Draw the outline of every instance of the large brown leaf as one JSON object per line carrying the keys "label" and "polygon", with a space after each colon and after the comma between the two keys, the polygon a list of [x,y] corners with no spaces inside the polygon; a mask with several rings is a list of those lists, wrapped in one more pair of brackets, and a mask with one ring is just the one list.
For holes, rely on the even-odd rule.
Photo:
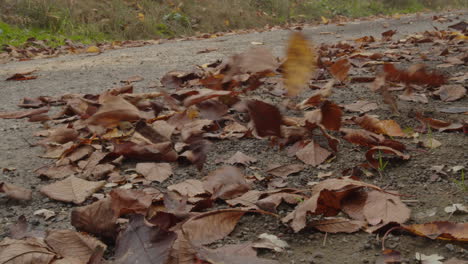
{"label": "large brown leaf", "polygon": [[221,210],[204,213],[197,216],[193,217],[183,224],[182,229],[188,240],[195,245],[203,245],[212,243],[229,235],[234,229],[241,217],[248,211],[245,210],[230,209],[226,210]]}
{"label": "large brown leaf", "polygon": [[4,182],[0,182],[0,193],[3,193],[8,197],[12,199],[21,200],[31,200],[32,196],[32,192],[30,190],[8,183]]}
{"label": "large brown leaf", "polygon": [[127,142],[114,143],[114,149],[113,154],[119,156],[121,155],[127,158],[132,159],[147,161],[163,161],[172,162],[177,159],[177,153],[173,149],[171,142],[164,142],[156,144],[152,144],[142,143],[138,144],[133,142]]}
{"label": "large brown leaf", "polygon": [[75,261],[79,261],[79,263],[87,263],[97,248],[101,248],[106,249],[106,245],[101,242],[95,238],[91,236],[85,234],[70,230],[53,230],[48,232],[45,242],[53,249],[53,251],[62,257],[72,262]]}
{"label": "large brown leaf", "polygon": [[195,179],[189,179],[179,183],[169,186],[166,188],[170,191],[174,191],[178,193],[183,196],[192,197],[206,193],[203,182],[200,181]]}
{"label": "large brown leaf", "polygon": [[404,223],[409,219],[411,210],[402,202],[398,196],[373,190],[375,191],[368,192],[366,202],[363,208],[363,213],[368,223],[372,225],[377,225],[377,224],[394,222],[399,223]]}
{"label": "large brown leaf", "polygon": [[111,197],[98,201],[86,206],[75,208],[72,210],[71,217],[71,224],[78,230],[87,232],[101,237],[110,238],[114,239],[117,234],[117,228],[118,226],[116,222],[119,216],[112,207]]}
{"label": "large brown leaf", "polygon": [[340,131],[346,134],[342,137],[346,140],[354,144],[369,147],[380,146],[384,146],[392,148],[401,151],[405,150],[406,146],[398,141],[386,139],[383,135],[376,134],[367,130],[342,128]]}
{"label": "large brown leaf", "polygon": [[67,179],[50,184],[42,187],[40,191],[45,195],[52,199],[65,202],[72,202],[76,204],[81,204],[90,196],[95,192],[101,189],[105,185],[105,181],[93,182],[84,180],[70,175]]}
{"label": "large brown leaf", "polygon": [[352,118],[354,122],[363,128],[369,131],[380,134],[384,134],[393,137],[404,137],[406,136],[396,121],[392,120],[380,120],[376,118],[367,115],[363,115],[365,116]]}
{"label": "large brown leaf", "polygon": [[20,240],[5,238],[0,243],[0,263],[10,264],[51,264],[54,259],[55,259],[56,255],[41,239],[35,238],[28,238],[25,240]]}
{"label": "large brown leaf", "polygon": [[140,113],[137,107],[130,103],[126,100],[119,96],[115,96],[107,93],[105,93],[100,96],[99,100],[101,105],[97,112],[88,119],[87,122],[90,125],[94,126],[98,126],[106,128],[115,127],[119,122],[124,121],[135,121],[141,118]]}
{"label": "large brown leaf", "polygon": [[282,116],[277,107],[267,103],[257,100],[251,100],[247,102],[247,105],[251,119],[252,119],[257,133],[260,137],[273,136],[281,137],[281,124]]}
{"label": "large brown leaf", "polygon": [[116,241],[115,258],[116,259],[114,263],[119,264],[141,263],[142,264],[166,264],[169,259],[171,249],[177,237],[177,236],[174,232],[161,230],[160,228],[148,225],[145,222],[144,216],[140,215],[132,215],[126,229],[120,233]]}
{"label": "large brown leaf", "polygon": [[239,196],[248,191],[250,188],[241,170],[235,167],[229,166],[225,166],[210,173],[207,177],[203,184],[205,189],[212,194],[212,198],[215,199],[220,198],[225,200],[234,198]]}
{"label": "large brown leaf", "polygon": [[397,150],[384,146],[375,146],[366,152],[366,158],[370,165],[375,169],[379,169],[381,165],[380,162],[380,158],[375,160],[374,155],[375,152],[379,152],[379,156],[383,154],[381,153],[392,154],[403,160],[407,160],[411,157],[409,156],[411,155],[405,154]]}
{"label": "large brown leaf", "polygon": [[329,69],[331,74],[338,80],[342,82],[344,82],[348,77],[349,70],[351,69],[351,65],[348,59],[344,58],[346,59],[341,59],[335,62]]}
{"label": "large brown leaf", "polygon": [[332,102],[327,100],[322,105],[320,109],[322,113],[322,116],[321,123],[326,129],[331,130],[337,131],[339,130],[341,126],[341,122],[342,112],[338,105],[337,105]]}
{"label": "large brown leaf", "polygon": [[28,117],[45,113],[49,111],[49,107],[42,107],[42,108],[27,110],[11,112],[0,112],[0,118],[9,119],[18,119]]}
{"label": "large brown leaf", "polygon": [[458,100],[462,98],[466,95],[466,88],[461,85],[443,85],[433,94],[439,96],[442,101],[449,102]]}

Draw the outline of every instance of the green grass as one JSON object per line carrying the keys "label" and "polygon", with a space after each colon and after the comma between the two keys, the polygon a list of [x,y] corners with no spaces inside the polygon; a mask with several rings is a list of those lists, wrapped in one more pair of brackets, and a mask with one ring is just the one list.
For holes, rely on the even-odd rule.
{"label": "green grass", "polygon": [[332,18],[336,16],[359,17],[381,14],[407,13],[421,11],[427,8],[437,8],[448,5],[448,1],[453,6],[462,6],[465,0],[309,0],[148,0],[0,0],[0,27],[3,32],[0,35],[0,44],[20,46],[29,38],[44,39],[50,40],[50,45],[61,45],[66,38],[88,44],[105,40],[127,40],[165,38],[194,35],[201,32],[206,33],[252,28],[260,28],[266,25],[276,25],[291,22],[304,22],[319,21],[321,16]]}
{"label": "green grass", "polygon": [[12,26],[7,24],[0,21],[0,46],[7,45],[11,45],[16,47],[20,47],[26,44],[28,40],[33,38],[37,40],[42,40],[47,41],[47,45],[51,47],[55,47],[59,46],[64,45],[67,39],[77,42],[85,44],[93,43],[99,41],[105,41],[106,39],[104,35],[95,34],[92,38],[84,35],[65,35],[45,29],[31,28],[20,28],[16,26]]}

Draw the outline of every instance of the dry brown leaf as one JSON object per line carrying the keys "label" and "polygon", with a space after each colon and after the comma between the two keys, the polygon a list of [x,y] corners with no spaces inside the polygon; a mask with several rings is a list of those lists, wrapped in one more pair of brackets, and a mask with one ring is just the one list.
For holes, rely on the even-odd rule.
{"label": "dry brown leaf", "polygon": [[51,264],[54,259],[56,258],[56,254],[41,240],[37,238],[28,238],[24,240],[20,240],[5,238],[0,243],[0,263],[10,264]]}
{"label": "dry brown leaf", "polygon": [[331,74],[338,80],[342,82],[344,82],[348,77],[349,70],[351,69],[351,65],[348,59],[341,59],[337,61],[329,68]]}
{"label": "dry brown leaf", "polygon": [[138,163],[136,166],[136,171],[140,174],[144,176],[146,180],[152,181],[163,182],[173,174],[171,165],[168,163],[151,163],[147,162],[149,163]]}
{"label": "dry brown leaf", "polygon": [[278,238],[277,236],[265,233],[261,233],[263,234],[260,234],[257,240],[253,242],[252,247],[255,248],[271,249],[277,252],[282,252],[287,248],[289,247],[288,243]]}
{"label": "dry brown leaf", "polygon": [[168,186],[167,189],[170,191],[174,191],[178,193],[183,196],[192,197],[207,193],[204,187],[203,182],[200,181],[195,179],[189,179],[180,183]]}
{"label": "dry brown leaf", "polygon": [[118,226],[116,222],[118,218],[118,214],[112,207],[111,198],[106,198],[86,206],[74,208],[71,214],[71,224],[78,230],[88,232],[97,236],[114,239],[117,235],[117,230]]}
{"label": "dry brown leaf", "polygon": [[342,112],[338,105],[337,105],[332,102],[327,100],[322,105],[320,109],[322,113],[321,123],[326,129],[331,130],[337,131],[339,130],[341,126],[341,122]]}
{"label": "dry brown leaf", "polygon": [[363,208],[363,213],[366,219],[369,224],[374,225],[393,222],[400,223],[404,223],[409,219],[411,210],[402,202],[398,196],[373,190],[368,193],[367,196],[366,202]]}
{"label": "dry brown leaf", "polygon": [[26,189],[9,183],[4,182],[0,182],[0,193],[3,193],[8,197],[12,199],[21,200],[31,200],[32,196],[32,194],[31,190]]}
{"label": "dry brown leaf", "polygon": [[87,121],[89,125],[102,127],[104,128],[108,128],[117,126],[119,122],[126,121],[135,121],[140,119],[140,113],[138,109],[134,105],[130,103],[126,100],[119,96],[115,96],[110,94],[105,93],[100,96],[99,101],[101,105],[97,112],[90,117]]}
{"label": "dry brown leaf", "polygon": [[432,94],[439,96],[441,100],[446,102],[450,102],[458,100],[462,98],[466,95],[466,88],[461,85],[445,85],[443,86],[442,86],[435,92]]}
{"label": "dry brown leaf", "polygon": [[31,71],[29,72],[17,73],[7,78],[6,81],[21,81],[37,79],[38,77],[39,76],[35,76],[31,75],[31,74],[36,71]]}
{"label": "dry brown leaf", "polygon": [[304,169],[304,165],[300,164],[285,164],[287,165],[276,166],[267,170],[266,172],[272,175],[279,177],[287,177],[288,175],[296,173],[301,171]]}
{"label": "dry brown leaf", "polygon": [[51,247],[53,251],[65,259],[69,259],[71,261],[78,261],[81,263],[87,263],[90,258],[95,250],[99,247],[105,250],[107,247],[106,245],[92,236],[70,230],[53,230],[48,232],[45,242]]}
{"label": "dry brown leaf", "polygon": [[73,176],[71,176],[66,179],[44,186],[41,188],[40,192],[45,195],[52,199],[65,202],[72,202],[76,204],[81,204],[90,196],[95,192],[99,190],[104,186],[106,182],[104,181],[95,182],[83,180]]}
{"label": "dry brown leaf", "polygon": [[402,225],[404,229],[414,234],[432,239],[450,240],[455,241],[468,242],[468,223],[456,223],[445,221],[437,221],[435,222],[426,223],[422,224]]}
{"label": "dry brown leaf", "polygon": [[346,140],[354,144],[369,147],[380,146],[384,146],[392,148],[401,151],[405,150],[406,146],[398,141],[386,139],[383,135],[376,134],[372,132],[366,130],[360,129],[353,129],[343,128],[339,131],[346,134],[342,137]]}
{"label": "dry brown leaf", "polygon": [[250,116],[253,121],[255,129],[259,137],[274,136],[281,137],[281,124],[282,116],[280,112],[276,106],[257,100],[251,100],[247,102],[247,107],[249,111]]}
{"label": "dry brown leaf", "polygon": [[332,233],[353,233],[358,231],[366,225],[365,221],[354,220],[350,220],[345,218],[328,218],[321,220],[316,220],[309,223],[308,225],[319,230],[323,232]]}
{"label": "dry brown leaf", "polygon": [[224,162],[225,163],[232,165],[237,164],[241,164],[247,166],[253,163],[257,162],[257,159],[250,157],[239,151],[237,151],[233,156]]}
{"label": "dry brown leaf", "polygon": [[384,134],[393,137],[404,137],[406,136],[396,121],[392,120],[380,120],[376,118],[366,115],[361,117],[357,117],[353,118],[354,122],[363,128],[372,132],[380,134]]}
{"label": "dry brown leaf", "polygon": [[0,112],[0,118],[7,119],[17,119],[29,117],[41,114],[46,113],[49,111],[49,107],[42,107],[42,108],[26,110],[21,111],[7,112]]}
{"label": "dry brown leaf", "polygon": [[233,207],[240,204],[241,205],[247,207],[255,207],[255,204],[263,193],[257,190],[250,190],[239,197],[224,201],[228,204]]}
{"label": "dry brown leaf", "polygon": [[317,58],[314,50],[309,42],[303,34],[295,31],[290,38],[288,47],[286,52],[287,56],[286,62],[283,64],[283,68],[285,80],[285,85],[290,96],[298,95],[306,86],[317,66]]}
{"label": "dry brown leaf", "polygon": [[170,251],[173,246],[177,236],[174,232],[169,231],[165,231],[157,227],[148,225],[142,215],[132,215],[126,229],[122,232],[120,234],[116,242],[115,257],[115,263],[118,264],[132,263],[151,264],[164,264],[168,262],[170,255]]}
{"label": "dry brown leaf", "polygon": [[225,200],[228,199],[232,199],[241,195],[249,190],[250,188],[241,170],[235,167],[229,166],[225,166],[210,173],[207,177],[203,184],[205,190],[211,193],[213,199],[221,198]]}
{"label": "dry brown leaf", "polygon": [[395,250],[389,249],[387,249],[383,251],[381,256],[378,257],[376,261],[376,264],[399,264],[403,263],[403,259],[400,252]]}
{"label": "dry brown leaf", "polygon": [[350,104],[344,106],[345,110],[349,111],[350,112],[356,112],[365,113],[374,110],[378,109],[378,105],[376,103],[370,102],[363,100],[359,100],[354,103]]}
{"label": "dry brown leaf", "polygon": [[328,157],[332,154],[331,152],[323,148],[319,145],[313,141],[312,141],[304,147],[298,151],[296,152],[296,156],[302,161],[308,165],[317,166],[326,161]]}
{"label": "dry brown leaf", "polygon": [[[247,263],[252,264],[279,264],[279,261],[259,258],[255,255],[252,255],[250,250],[246,250],[245,246],[237,247],[230,249],[226,246],[214,250],[207,248],[201,247],[197,248],[196,253],[198,261],[205,261],[212,264],[243,264]],[[191,262],[178,262],[181,264],[190,264],[194,263],[192,258]]]}
{"label": "dry brown leaf", "polygon": [[188,240],[196,245],[203,245],[212,243],[229,235],[234,229],[241,217],[247,212],[246,210],[232,209],[225,210],[221,210],[204,213],[191,218],[182,225],[182,229]]}
{"label": "dry brown leaf", "polygon": [[366,152],[366,158],[367,160],[374,169],[379,169],[380,167],[379,160],[378,160],[374,158],[374,154],[375,152],[391,154],[395,155],[399,158],[403,159],[404,160],[408,160],[410,157],[410,155],[405,154],[397,150],[384,146],[375,146]]}

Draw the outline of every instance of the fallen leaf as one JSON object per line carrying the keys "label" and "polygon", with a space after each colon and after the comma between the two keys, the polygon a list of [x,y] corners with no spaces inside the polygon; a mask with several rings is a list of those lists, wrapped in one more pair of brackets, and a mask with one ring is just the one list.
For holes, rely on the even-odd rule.
{"label": "fallen leaf", "polygon": [[247,104],[250,116],[252,119],[257,133],[260,137],[273,136],[281,137],[281,124],[282,116],[277,107],[267,103],[257,100],[249,100]]}
{"label": "fallen leaf", "polygon": [[100,48],[99,48],[96,46],[89,46],[86,50],[87,53],[99,53],[101,52]]}
{"label": "fallen leaf", "polygon": [[203,182],[200,181],[195,179],[189,179],[180,183],[168,186],[167,189],[170,191],[174,191],[178,193],[183,196],[192,197],[206,193]]}
{"label": "fallen leaf", "polygon": [[224,162],[225,163],[232,165],[237,164],[241,164],[247,166],[253,163],[257,162],[257,159],[250,157],[239,151],[237,151],[233,156]]}
{"label": "fallen leaf", "polygon": [[258,239],[253,242],[252,247],[255,248],[271,249],[277,252],[282,252],[287,248],[289,248],[289,244],[284,241],[278,238],[277,236],[265,233],[263,233],[258,236]]}
{"label": "fallen leaf", "polygon": [[406,146],[398,141],[386,139],[383,135],[376,134],[372,132],[366,130],[360,129],[355,129],[341,128],[340,132],[344,133],[343,139],[355,144],[368,147],[380,146],[384,146],[392,148],[401,151],[405,150]]}
{"label": "fallen leaf", "polygon": [[365,221],[354,220],[350,220],[345,218],[326,218],[322,220],[316,220],[309,223],[308,226],[318,229],[320,231],[328,233],[353,233],[358,231],[366,225]]}
{"label": "fallen leaf", "polygon": [[399,158],[404,160],[408,160],[410,157],[410,155],[405,154],[397,150],[384,146],[375,146],[366,152],[366,158],[370,165],[375,169],[379,169],[380,167],[379,160],[378,160],[374,158],[374,154],[375,152],[379,152],[380,154],[378,155],[382,155],[382,153],[391,154],[395,155]]}
{"label": "fallen leaf", "polygon": [[182,229],[188,240],[197,245],[204,245],[212,243],[229,235],[234,229],[241,217],[248,211],[235,209],[227,209],[223,210],[213,211],[201,214],[191,218],[182,225]]}
{"label": "fallen leaf", "polygon": [[211,172],[207,177],[203,184],[205,189],[212,194],[212,198],[215,199],[220,198],[225,200],[234,198],[239,196],[248,191],[250,188],[242,172],[238,168],[230,166],[226,166]]}
{"label": "fallen leaf", "polygon": [[456,223],[445,221],[437,221],[433,222],[421,224],[406,225],[402,225],[402,228],[414,234],[432,239],[436,239],[457,241],[468,242],[468,223]]}
{"label": "fallen leaf", "polygon": [[116,222],[119,216],[112,207],[111,198],[106,198],[85,206],[72,209],[71,218],[71,224],[78,230],[86,232],[102,237],[114,239],[117,235],[117,230],[118,226]]}
{"label": "fallen leaf", "polygon": [[349,111],[350,112],[356,112],[365,113],[374,110],[378,109],[378,105],[375,103],[370,102],[363,100],[359,100],[354,103],[350,104],[344,106],[345,110]]}
{"label": "fallen leaf", "polygon": [[453,214],[458,212],[463,213],[468,213],[468,208],[462,204],[451,204],[453,205],[444,208],[444,211],[450,214]]}
{"label": "fallen leaf", "polygon": [[30,190],[8,183],[4,182],[0,182],[0,193],[3,193],[8,197],[12,199],[21,200],[27,201],[32,199],[32,193]]}
{"label": "fallen leaf", "polygon": [[342,112],[338,105],[335,104],[330,101],[327,100],[322,104],[320,109],[322,114],[322,118],[321,123],[325,128],[329,130],[337,131],[339,130],[341,126],[341,122]]}
{"label": "fallen leaf", "polygon": [[312,141],[298,151],[296,152],[296,156],[302,161],[308,165],[317,166],[326,161],[328,157],[332,154],[331,152],[323,148],[319,145],[313,141]]}
{"label": "fallen leaf", "polygon": [[55,216],[56,214],[55,212],[47,209],[40,209],[35,211],[34,210],[33,215],[43,216],[42,217],[46,220],[47,220]]}
{"label": "fallen leaf", "polygon": [[17,73],[15,74],[10,77],[7,78],[6,81],[18,81],[31,80],[36,79],[39,77],[37,76],[31,76],[31,74],[35,71],[29,71],[31,72]]}
{"label": "fallen leaf", "polygon": [[76,204],[81,204],[90,196],[95,192],[101,189],[105,185],[105,181],[94,182],[81,179],[74,176],[71,176],[66,179],[44,186],[40,190],[41,193],[52,199],[65,202],[72,202]]}
{"label": "fallen leaf", "polygon": [[296,173],[301,171],[304,169],[304,165],[300,164],[284,164],[286,165],[276,166],[267,170],[266,172],[272,175],[279,177],[287,177],[288,175]]}
{"label": "fallen leaf", "polygon": [[175,233],[170,231],[166,231],[154,226],[146,225],[143,215],[132,215],[126,229],[120,233],[116,241],[115,256],[115,263],[118,264],[130,263],[153,264],[165,264],[169,259],[171,249],[177,237]]}
{"label": "fallen leaf", "polygon": [[373,190],[368,193],[367,196],[366,202],[363,208],[363,213],[368,223],[372,225],[377,225],[377,224],[394,222],[399,223],[404,223],[409,219],[410,215],[410,209],[402,202],[398,196],[393,195]]}
{"label": "fallen leaf", "polygon": [[93,237],[89,235],[70,230],[52,230],[47,233],[47,237],[45,238],[45,242],[51,247],[54,252],[63,257],[63,261],[67,260],[71,262],[78,261],[81,263],[87,263],[90,258],[95,250],[99,247],[105,249],[108,247],[100,241]]}
{"label": "fallen leaf", "polygon": [[306,86],[317,66],[317,60],[315,52],[306,38],[302,33],[294,32],[290,38],[286,53],[287,57],[286,61],[283,65],[283,72],[285,79],[284,83],[289,95],[292,96],[298,95]]}
{"label": "fallen leaf", "polygon": [[171,165],[168,163],[151,163],[147,162],[149,163],[137,163],[136,167],[136,171],[140,174],[144,176],[146,180],[152,181],[163,182],[173,174]]}
{"label": "fallen leaf", "polygon": [[33,238],[26,240],[20,240],[5,238],[0,242],[0,263],[10,264],[8,263],[35,264],[52,264],[52,261],[56,258],[56,254],[48,247],[42,239]]}
{"label": "fallen leaf", "polygon": [[442,86],[435,92],[432,94],[439,96],[441,100],[446,102],[450,102],[458,100],[462,98],[466,95],[466,88],[461,85],[445,85],[443,86]]}
{"label": "fallen leaf", "polygon": [[403,260],[400,252],[395,250],[389,249],[385,249],[382,253],[382,255],[377,258],[376,263],[377,264],[399,264],[403,263]]}
{"label": "fallen leaf", "polygon": [[43,107],[41,108],[28,110],[9,112],[0,112],[0,118],[9,119],[17,119],[29,117],[36,115],[37,115],[48,112],[49,111],[49,107]]}
{"label": "fallen leaf", "polygon": [[330,73],[338,80],[342,82],[344,82],[348,77],[349,70],[351,69],[351,65],[348,59],[341,59],[337,61],[330,67]]}
{"label": "fallen leaf", "polygon": [[379,134],[384,134],[393,137],[404,137],[406,136],[396,121],[392,120],[380,120],[376,118],[367,115],[363,115],[365,116],[352,118],[354,122],[361,127],[369,131]]}

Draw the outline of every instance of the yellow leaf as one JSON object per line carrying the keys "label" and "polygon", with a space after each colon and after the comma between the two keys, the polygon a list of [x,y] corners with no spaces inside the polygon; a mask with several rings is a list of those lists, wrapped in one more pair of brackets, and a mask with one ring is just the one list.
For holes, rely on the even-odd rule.
{"label": "yellow leaf", "polygon": [[101,52],[99,48],[96,46],[91,46],[87,48],[86,52],[89,53],[97,53]]}
{"label": "yellow leaf", "polygon": [[188,110],[186,114],[187,114],[187,115],[190,119],[194,119],[198,117],[199,116],[199,112],[195,109],[191,108],[189,109]]}
{"label": "yellow leaf", "polygon": [[139,21],[143,22],[145,18],[145,15],[142,13],[138,13],[137,17]]}
{"label": "yellow leaf", "polygon": [[329,24],[329,20],[323,16],[321,16],[322,23],[326,25],[327,24]]}
{"label": "yellow leaf", "polygon": [[317,66],[317,60],[315,52],[309,42],[302,33],[296,32],[291,36],[287,51],[287,58],[283,66],[284,76],[285,80],[284,82],[289,96],[294,96],[300,93],[304,88],[310,79]]}
{"label": "yellow leaf", "polygon": [[226,26],[230,26],[230,22],[227,18],[225,21],[224,19],[224,23]]}

